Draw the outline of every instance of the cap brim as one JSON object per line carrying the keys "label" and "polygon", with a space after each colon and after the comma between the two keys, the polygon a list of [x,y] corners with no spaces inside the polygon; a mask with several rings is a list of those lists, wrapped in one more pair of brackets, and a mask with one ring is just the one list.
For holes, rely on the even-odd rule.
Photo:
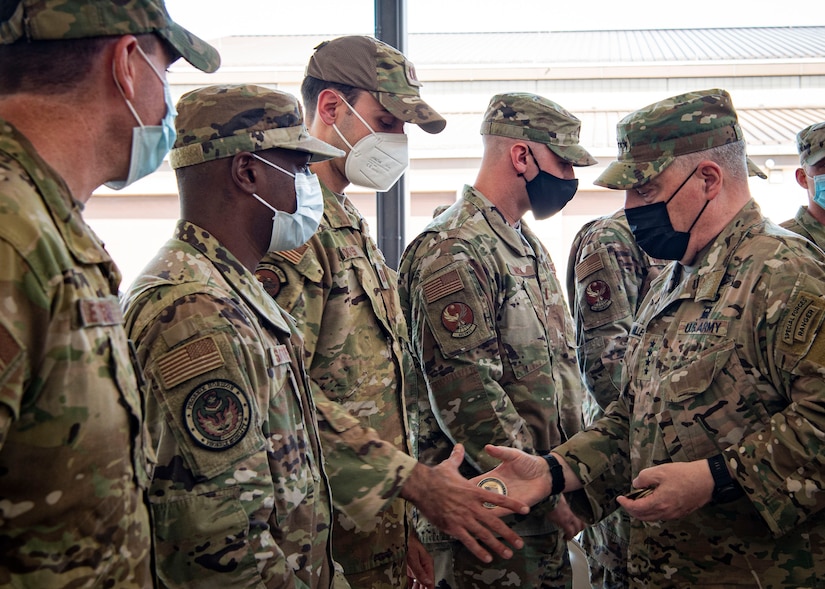
{"label": "cap brim", "polygon": [[663,170],[675,160],[672,155],[661,159],[648,162],[626,162],[614,161],[595,179],[594,184],[608,188],[620,190],[627,190],[641,186],[660,174]]}
{"label": "cap brim", "polygon": [[206,73],[211,73],[217,70],[222,62],[217,50],[207,42],[201,39],[179,25],[170,21],[168,28],[157,31],[178,53],[182,57],[194,67]]}
{"label": "cap brim", "polygon": [[346,152],[332,146],[314,137],[305,137],[290,144],[281,144],[277,146],[278,148],[289,149],[310,153],[310,163],[315,163],[339,157],[345,156]]}
{"label": "cap brim", "polygon": [[759,168],[759,166],[748,157],[746,157],[748,173],[749,177],[757,176],[762,179],[767,179],[767,175]]}
{"label": "cap brim", "polygon": [[433,134],[441,132],[446,126],[446,120],[424,101],[419,96],[377,92],[377,97],[380,103],[392,114],[402,121],[418,125],[426,132]]}
{"label": "cap brim", "polygon": [[561,146],[557,145],[546,144],[551,151],[566,161],[575,166],[592,166],[599,162],[580,145]]}
{"label": "cap brim", "polygon": [[811,154],[806,158],[804,163],[809,166],[813,166],[817,164],[825,158],[825,151],[818,151]]}

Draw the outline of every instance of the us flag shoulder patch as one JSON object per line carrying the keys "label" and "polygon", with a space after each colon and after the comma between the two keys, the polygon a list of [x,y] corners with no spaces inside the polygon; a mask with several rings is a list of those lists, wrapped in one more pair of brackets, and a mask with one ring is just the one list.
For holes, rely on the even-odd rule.
{"label": "us flag shoulder patch", "polygon": [[423,293],[427,303],[431,303],[441,298],[450,294],[464,289],[464,284],[457,270],[452,270],[446,273],[428,280],[423,286]]}
{"label": "us flag shoulder patch", "polygon": [[169,389],[187,380],[223,365],[224,359],[214,339],[210,336],[206,336],[190,343],[161,357],[158,361],[157,366],[165,388]]}

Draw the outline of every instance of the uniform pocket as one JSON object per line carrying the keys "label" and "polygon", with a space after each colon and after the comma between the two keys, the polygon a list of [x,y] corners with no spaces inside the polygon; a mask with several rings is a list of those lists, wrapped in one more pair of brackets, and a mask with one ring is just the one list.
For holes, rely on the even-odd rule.
{"label": "uniform pocket", "polygon": [[735,444],[750,433],[763,429],[769,424],[770,416],[760,397],[756,385],[744,371],[736,353],[736,344],[734,340],[722,340],[707,347],[699,353],[694,361],[662,375],[662,393],[666,408],[657,418],[671,456],[683,453],[686,460],[695,460],[708,457],[731,445]]}

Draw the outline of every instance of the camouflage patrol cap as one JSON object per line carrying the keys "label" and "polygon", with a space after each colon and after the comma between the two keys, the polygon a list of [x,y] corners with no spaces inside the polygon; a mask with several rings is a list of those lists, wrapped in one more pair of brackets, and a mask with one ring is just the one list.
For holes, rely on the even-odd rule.
{"label": "camouflage patrol cap", "polygon": [[171,20],[163,0],[20,0],[9,17],[0,23],[0,44],[11,44],[21,39],[28,41],[72,39],[154,33],[163,38],[178,54],[195,67],[205,72],[213,72],[219,68],[220,56],[215,48]]}
{"label": "camouflage patrol cap", "polygon": [[297,99],[290,94],[256,85],[213,85],[188,92],[181,97],[177,104],[178,115],[176,121],[177,138],[170,154],[170,165],[174,169],[232,156],[242,152],[255,152],[275,148],[281,148],[310,153],[312,163],[343,156],[344,152],[320,140],[310,136],[304,123],[302,109]]}
{"label": "camouflage patrol cap", "polygon": [[418,125],[427,133],[439,133],[446,127],[446,120],[420,97],[419,89],[422,85],[417,78],[413,64],[400,52],[389,45],[369,36],[345,36],[318,44],[308,63],[305,74],[324,81],[347,85],[369,91],[384,108],[400,120]]}
{"label": "camouflage patrol cap", "polygon": [[813,166],[825,158],[825,121],[808,126],[797,134],[797,147],[800,158],[801,165],[808,165]]}
{"label": "camouflage patrol cap", "polygon": [[493,135],[525,140],[544,144],[558,156],[576,166],[588,166],[598,163],[579,143],[580,120],[556,103],[538,95],[527,93],[506,93],[493,96],[484,115],[480,131],[482,135]]}
{"label": "camouflage patrol cap", "polygon": [[649,105],[626,116],[617,124],[618,161],[612,162],[593,183],[610,188],[624,190],[640,186],[658,175],[672,163],[677,156],[705,150],[744,139],[729,93],[721,88],[686,93]]}

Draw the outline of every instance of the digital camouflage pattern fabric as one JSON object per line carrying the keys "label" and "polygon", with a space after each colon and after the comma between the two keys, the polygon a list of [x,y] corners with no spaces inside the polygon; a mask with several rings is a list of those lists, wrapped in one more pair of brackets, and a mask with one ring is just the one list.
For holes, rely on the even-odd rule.
{"label": "digital camouflage pattern fabric", "polygon": [[[546,453],[580,428],[582,384],[575,356],[574,334],[569,313],[548,252],[523,221],[520,231],[508,225],[489,200],[470,186],[465,186],[461,199],[433,220],[406,248],[399,269],[399,290],[416,366],[425,384],[411,410],[418,413],[417,455],[424,464],[435,464],[448,457],[455,443],[464,443],[467,455],[461,471],[469,479],[497,465],[483,450],[485,444],[505,445],[536,454]],[[462,550],[454,541],[450,549],[457,587],[473,587],[483,579],[498,587],[506,580],[514,587],[563,586],[570,573],[565,544],[558,529],[546,517],[557,501],[553,499],[534,507],[528,516],[510,516],[506,520],[529,546],[509,560],[495,559],[489,566],[471,557],[461,558]],[[450,539],[422,518],[417,521],[418,537],[430,548],[444,550],[437,545]],[[545,569],[541,563],[555,565]]]}
{"label": "digital camouflage pattern fabric", "polygon": [[152,586],[150,529],[145,493],[153,458],[145,435],[142,406],[117,297],[121,276],[102,244],[82,218],[79,204],[73,199],[64,181],[41,159],[27,139],[0,118],[0,302],[4,310],[0,317],[0,540],[3,554],[0,564],[0,586],[49,588],[105,586],[140,589]]}
{"label": "digital camouflage pattern fabric", "polygon": [[796,141],[801,165],[806,165],[813,166],[825,158],[825,122],[820,122],[809,126],[803,129],[797,134]]}
{"label": "digital camouflage pattern fabric", "polygon": [[765,219],[752,199],[702,253],[691,268],[672,263],[651,286],[633,325],[626,354],[627,384],[619,398],[589,430],[556,449],[568,462],[586,487],[573,495],[574,507],[593,521],[616,509],[615,497],[630,490],[632,480],[643,468],[667,462],[700,460],[722,453],[746,495],[726,505],[711,503],[678,520],[657,523],[632,520],[629,561],[631,587],[759,587],[763,589],[825,586],[825,475],[821,463],[825,408],[825,256],[809,242],[784,230]]}
{"label": "digital camouflage pattern fabric", "polygon": [[[584,423],[588,426],[603,415],[604,409],[620,396],[624,354],[634,317],[651,284],[668,262],[653,259],[643,252],[634,239],[622,209],[611,214],[589,221],[580,230],[572,242],[567,268],[567,290],[576,333],[578,363],[586,385],[586,393],[583,403]],[[602,589],[620,589],[628,586],[627,559],[630,525],[629,515],[621,508],[584,530],[580,541],[587,554],[592,587]]]}
{"label": "digital camouflage pattern fabric", "polygon": [[626,116],[617,124],[618,158],[607,167],[593,183],[600,186],[623,190],[640,186],[654,178],[673,162],[677,156],[704,150],[734,142],[743,141],[744,137],[729,93],[721,88],[686,93],[651,104]]}
{"label": "digital camouflage pattern fabric", "polygon": [[418,125],[427,133],[439,133],[446,127],[446,120],[419,96],[421,84],[417,77],[414,65],[400,52],[391,46],[372,37],[351,35],[339,37],[317,45],[306,67],[306,75],[323,81],[346,85],[369,91],[386,109],[400,120]]}
{"label": "digital camouflage pattern fabric", "polygon": [[346,587],[333,582],[334,566],[331,553],[331,496],[324,470],[313,405],[302,362],[301,339],[288,316],[272,302],[253,275],[207,231],[181,220],[173,235],[134,282],[124,301],[127,330],[134,340],[145,375],[148,419],[158,460],[149,494],[153,515],[156,566],[161,584],[168,587],[209,586],[242,587]]}
{"label": "digital camouflage pattern fabric", "polygon": [[37,41],[155,33],[168,42],[177,54],[185,59],[196,68],[208,73],[216,71],[220,64],[220,57],[216,49],[170,19],[163,0],[122,0],[115,2],[111,0],[18,0],[17,5],[6,20],[0,23],[0,44]]}
{"label": "digital camouflage pattern fabric", "polygon": [[809,211],[807,206],[803,205],[798,210],[794,217],[781,223],[780,226],[787,229],[808,239],[813,242],[822,249],[825,249],[825,226],[812,216]]}
{"label": "digital camouflage pattern fabric", "polygon": [[[307,364],[315,402],[322,419],[321,436],[336,509],[334,515],[334,556],[348,575],[374,570],[375,587],[406,586],[404,563],[408,528],[406,502],[397,497],[417,461],[410,455],[404,396],[406,327],[398,300],[395,272],[385,264],[384,257],[371,238],[366,221],[345,197],[334,195],[324,185],[324,215],[319,228],[309,242],[297,250],[267,254],[255,272],[273,298],[294,317],[305,339]],[[401,570],[402,578],[385,582],[385,570]]]}
{"label": "digital camouflage pattern fabric", "polygon": [[579,138],[581,123],[579,119],[555,102],[536,94],[511,92],[493,96],[484,115],[480,131],[482,135],[495,135],[535,142],[543,143],[558,156],[576,166],[588,166],[598,163],[579,143]]}
{"label": "digital camouflage pattern fabric", "polygon": [[179,113],[176,119],[177,139],[169,157],[173,169],[233,156],[242,152],[256,152],[274,148],[281,148],[310,153],[310,161],[315,162],[341,156],[344,152],[310,136],[303,122],[303,112],[298,99],[287,93],[251,84],[237,85],[215,85],[190,91],[181,97],[177,106]]}

